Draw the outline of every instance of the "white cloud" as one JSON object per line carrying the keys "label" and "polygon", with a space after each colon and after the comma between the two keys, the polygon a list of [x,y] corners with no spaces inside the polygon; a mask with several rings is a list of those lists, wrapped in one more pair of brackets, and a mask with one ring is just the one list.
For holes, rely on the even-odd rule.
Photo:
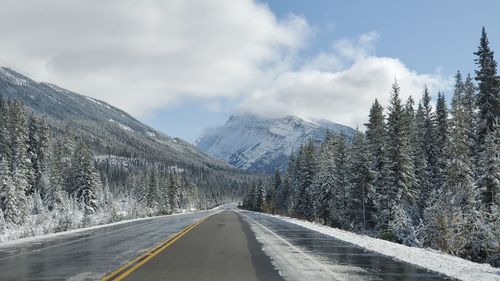
{"label": "white cloud", "polygon": [[420,74],[408,69],[399,59],[375,56],[375,46],[379,35],[375,32],[364,34],[355,39],[341,39],[334,42],[330,48],[297,66],[297,61],[304,61],[300,49],[306,48],[313,29],[303,17],[292,15],[279,19],[264,5],[251,0],[147,0],[79,0],[75,1],[55,0],[38,1],[18,0],[0,0],[0,39],[0,64],[10,66],[39,80],[51,82],[86,95],[101,99],[139,116],[157,109],[164,109],[179,102],[206,101],[206,108],[215,111],[220,110],[224,100],[241,101],[240,110],[270,116],[293,114],[308,118],[324,118],[354,126],[365,121],[369,106],[375,97],[386,102],[391,84],[397,76],[404,94],[419,95],[425,82],[432,89],[446,87],[446,81],[437,74]]}
{"label": "white cloud", "polygon": [[443,90],[449,87],[449,80],[442,77],[439,73],[427,74],[420,74],[407,68],[399,59],[386,57],[378,57],[374,55],[375,43],[378,37],[376,32],[360,35],[356,40],[342,39],[335,42],[330,53],[322,53],[296,70],[291,69],[281,72],[271,79],[272,83],[260,86],[247,98],[243,102],[239,110],[243,112],[249,112],[272,117],[278,117],[291,114],[300,116],[309,119],[327,119],[347,125],[361,127],[366,122],[369,108],[376,97],[382,104],[387,104],[392,83],[397,78],[402,90],[402,98],[406,99],[410,94],[416,99],[420,98],[424,85],[428,86],[431,91]]}
{"label": "white cloud", "polygon": [[300,47],[309,32],[307,22],[302,18],[294,15],[278,20],[267,6],[248,0],[204,0],[186,1],[182,0],[164,1],[160,0],[140,1],[136,0],[80,1],[51,0],[45,1],[1,0],[0,19],[0,64],[11,66],[40,80],[46,80],[94,97],[103,99],[135,114],[142,114],[188,98],[227,97],[238,96],[261,76],[263,66],[270,64]]}

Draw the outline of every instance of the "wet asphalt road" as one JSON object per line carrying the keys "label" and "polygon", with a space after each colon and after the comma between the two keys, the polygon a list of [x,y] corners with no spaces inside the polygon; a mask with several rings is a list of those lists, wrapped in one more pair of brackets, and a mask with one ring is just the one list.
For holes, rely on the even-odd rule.
{"label": "wet asphalt road", "polygon": [[150,281],[161,280],[190,281],[194,280],[217,281],[256,281],[260,280],[273,281],[283,281],[278,272],[272,265],[270,259],[262,251],[247,223],[242,222],[240,216],[235,212],[228,210],[212,216],[196,227],[152,259],[123,279],[127,281],[132,280]]}
{"label": "wet asphalt road", "polygon": [[[278,256],[273,256],[261,250],[272,240],[256,240],[256,227],[266,231],[310,255],[333,270],[342,270],[341,265],[348,265],[349,271],[344,273],[348,280],[448,280],[441,276],[391,259],[376,253],[366,251],[358,247],[273,217],[251,212],[227,209],[212,216],[187,232],[177,240],[128,275],[125,280],[283,280],[278,271],[289,279],[294,280],[293,275],[286,275],[286,269],[276,268],[275,259],[288,259],[286,251]],[[0,280],[95,280],[110,272],[188,226],[210,213],[195,213],[183,215],[150,219],[60,236],[32,243],[16,244],[8,247],[0,246]],[[304,259],[305,268],[309,267]],[[341,280],[336,278],[324,280]]]}
{"label": "wet asphalt road", "polygon": [[137,221],[69,234],[59,235],[54,237],[36,241],[18,243],[7,246],[0,245],[0,280],[4,281],[33,280],[95,280],[118,267],[122,264],[134,258],[194,222],[206,216],[207,212],[160,217]]}
{"label": "wet asphalt road", "polygon": [[[349,276],[339,279],[352,280],[389,280],[393,281],[428,280],[454,280],[436,273],[427,271],[382,255],[342,241],[306,228],[263,214],[245,211],[240,211],[243,215],[245,222],[252,224],[252,220],[265,227],[269,231],[280,237],[307,254],[314,257],[319,261],[329,267],[333,268],[332,271],[336,271],[341,276]],[[344,272],[341,272],[344,266],[349,269]]]}

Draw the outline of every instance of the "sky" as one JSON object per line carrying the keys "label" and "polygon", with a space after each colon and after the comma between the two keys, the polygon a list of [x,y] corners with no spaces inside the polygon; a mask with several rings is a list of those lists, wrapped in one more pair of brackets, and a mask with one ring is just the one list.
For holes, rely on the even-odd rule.
{"label": "sky", "polygon": [[0,0],[0,65],[10,67],[39,81],[50,82],[85,95],[100,99],[125,110],[143,122],[169,135],[183,138],[193,143],[205,128],[222,125],[231,114],[254,114],[269,117],[296,115],[309,120],[326,119],[354,127],[361,127],[366,120],[369,107],[375,98],[387,104],[391,84],[397,79],[401,87],[403,99],[412,94],[418,101],[425,84],[435,97],[439,90],[449,94],[457,69],[465,73],[475,71],[473,52],[477,49],[482,25],[486,27],[492,49],[500,53],[500,25],[498,21],[500,1],[492,0],[464,1],[440,0],[399,1],[393,0],[380,1],[218,0],[77,0],[73,1],[57,0],[34,1],[24,0]]}

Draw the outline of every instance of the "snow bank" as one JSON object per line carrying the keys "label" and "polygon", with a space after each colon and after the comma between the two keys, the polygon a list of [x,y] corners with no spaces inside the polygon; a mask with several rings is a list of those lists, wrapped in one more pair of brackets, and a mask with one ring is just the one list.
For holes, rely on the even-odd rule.
{"label": "snow bank", "polygon": [[335,238],[390,257],[411,264],[461,280],[500,281],[500,269],[495,268],[488,264],[481,264],[470,261],[435,250],[426,248],[420,248],[410,247],[388,241],[354,233],[302,220],[277,215],[263,214],[274,217],[318,232]]}

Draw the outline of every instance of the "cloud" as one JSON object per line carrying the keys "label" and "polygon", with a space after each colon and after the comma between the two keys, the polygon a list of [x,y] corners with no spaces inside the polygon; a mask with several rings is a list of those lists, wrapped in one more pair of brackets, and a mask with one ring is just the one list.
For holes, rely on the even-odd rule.
{"label": "cloud", "polygon": [[188,1],[180,0],[166,1],[158,0],[142,1],[136,0],[82,1],[49,0],[45,1],[3,0],[0,12],[0,63],[15,68],[40,80],[49,81],[84,94],[105,100],[137,115],[141,115],[186,99],[201,98],[234,97],[240,95],[261,76],[265,66],[273,63],[301,47],[309,33],[307,22],[301,17],[291,15],[283,19],[277,19],[267,6],[248,0],[200,0]]}
{"label": "cloud", "polygon": [[69,1],[61,0],[31,1],[25,0],[0,0],[2,4],[0,11],[0,64],[12,67],[41,81],[48,81],[83,94],[104,100],[140,117],[155,110],[165,109],[182,102],[204,102],[209,110],[219,111],[229,99],[231,104],[240,104],[237,110],[268,116],[298,115],[307,118],[323,118],[353,126],[364,123],[370,105],[375,97],[386,103],[391,84],[397,76],[405,97],[409,94],[419,96],[425,83],[432,89],[445,88],[448,82],[437,73],[420,74],[408,68],[398,58],[376,57],[375,51],[379,33],[370,32],[353,39],[345,38],[334,41],[329,48],[309,58],[303,58],[309,39],[315,35],[313,30],[304,17],[293,15],[278,19],[267,6],[252,0],[147,0],[84,0]]}
{"label": "cloud", "polygon": [[307,119],[327,119],[340,123],[363,129],[371,103],[377,98],[382,104],[387,104],[392,83],[397,79],[401,87],[403,100],[411,95],[416,99],[420,98],[424,85],[428,86],[431,91],[443,90],[449,87],[450,82],[438,73],[428,74],[420,74],[407,68],[398,58],[378,57],[374,55],[376,41],[378,37],[377,33],[371,32],[360,36],[356,40],[342,39],[335,42],[329,53],[322,53],[297,69],[289,69],[276,75],[269,84],[260,86],[247,98],[243,101],[239,109],[242,113],[250,113],[272,117],[278,117],[286,115],[297,115]]}

